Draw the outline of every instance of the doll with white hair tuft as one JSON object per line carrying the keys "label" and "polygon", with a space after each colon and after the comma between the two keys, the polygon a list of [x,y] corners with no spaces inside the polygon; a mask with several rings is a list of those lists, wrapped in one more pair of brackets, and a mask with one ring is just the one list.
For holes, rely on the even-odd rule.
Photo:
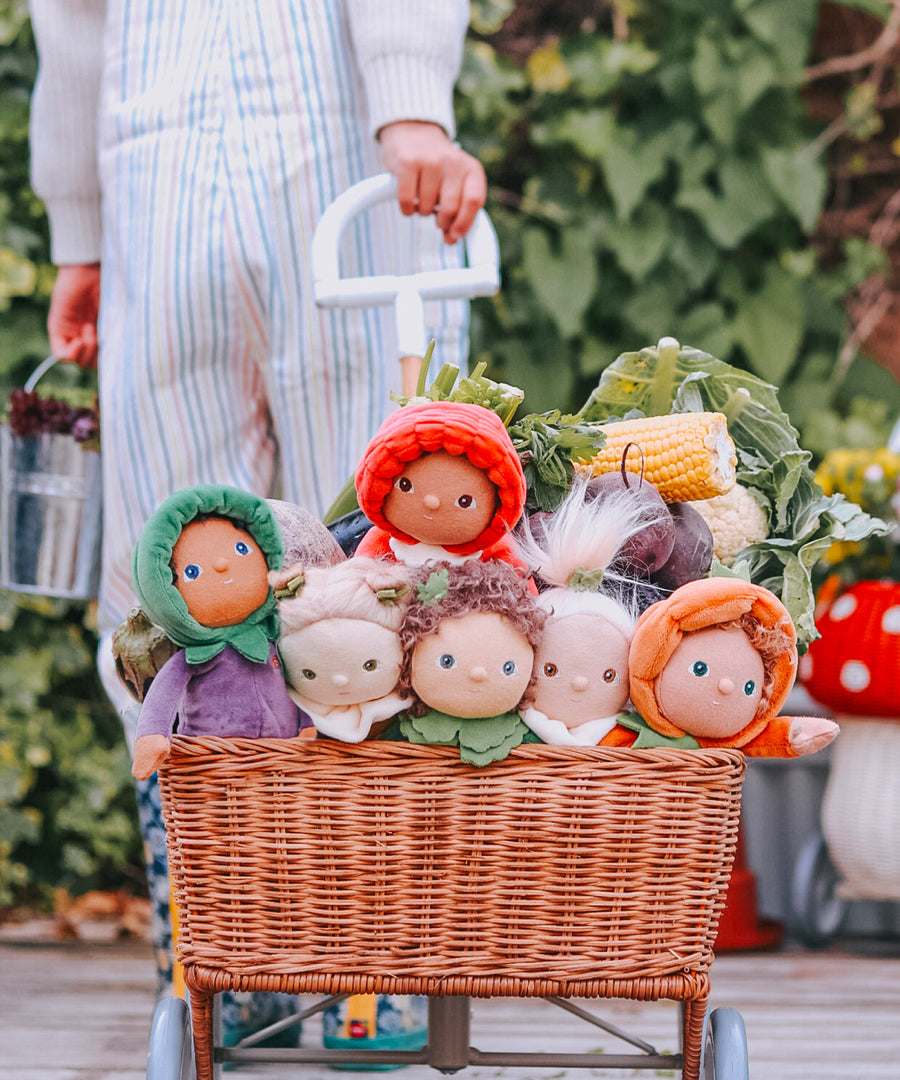
{"label": "doll with white hair tuft", "polygon": [[633,498],[629,488],[607,493],[602,499],[591,498],[586,480],[576,479],[558,510],[542,520],[539,533],[526,523],[517,534],[521,554],[545,588],[537,601],[549,614],[535,658],[535,677],[531,704],[520,713],[523,721],[545,744],[595,746],[614,726],[628,699],[628,655],[639,612],[623,552],[630,538],[657,524],[660,511],[652,504]]}
{"label": "doll with white hair tuft", "polygon": [[270,579],[276,590],[281,627],[278,650],[290,696],[310,717],[319,734],[354,744],[379,734],[391,719],[410,704],[411,699],[396,692],[402,657],[398,631],[408,602],[410,571],[402,565],[359,556],[330,567],[294,567]]}

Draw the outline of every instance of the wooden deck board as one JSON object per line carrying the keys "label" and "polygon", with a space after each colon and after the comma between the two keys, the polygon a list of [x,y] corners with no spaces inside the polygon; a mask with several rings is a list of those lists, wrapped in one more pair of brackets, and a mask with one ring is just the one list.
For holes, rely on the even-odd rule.
{"label": "wooden deck board", "polygon": [[[758,954],[727,954],[718,958],[713,969],[712,1006],[733,1006],[741,1012],[748,1032],[752,1080],[895,1080],[900,1074],[900,948],[869,956],[860,948],[849,945],[820,954],[797,950]],[[153,1007],[152,962],[148,949],[134,944],[93,947],[81,945],[32,946],[0,943],[0,1080],[140,1080],[145,1076],[147,1039]],[[629,1052],[614,1038],[543,1002],[505,999],[473,1002],[472,1043],[483,1051]],[[584,1006],[668,1052],[677,1046],[677,1007],[673,1003],[586,1002]],[[603,1070],[601,1052],[596,1070],[472,1068],[457,1075],[468,1080],[655,1076],[654,1071]],[[341,1074],[318,1066],[246,1067],[233,1075],[250,1080],[296,1076],[301,1080],[331,1080]],[[440,1074],[424,1066],[397,1073],[406,1080],[432,1080]],[[304,1045],[317,1045],[321,1033],[312,1020],[305,1025]]]}

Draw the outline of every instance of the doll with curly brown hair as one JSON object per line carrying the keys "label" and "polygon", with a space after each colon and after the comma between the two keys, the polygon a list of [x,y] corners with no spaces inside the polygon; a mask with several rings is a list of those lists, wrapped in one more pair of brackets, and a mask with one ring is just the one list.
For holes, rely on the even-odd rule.
{"label": "doll with curly brown hair", "polygon": [[399,632],[404,655],[397,691],[414,699],[399,730],[411,742],[459,745],[461,760],[481,765],[502,759],[530,733],[516,711],[528,700],[532,688],[534,656],[547,617],[521,573],[507,563],[470,560],[460,564],[436,563],[420,573]]}

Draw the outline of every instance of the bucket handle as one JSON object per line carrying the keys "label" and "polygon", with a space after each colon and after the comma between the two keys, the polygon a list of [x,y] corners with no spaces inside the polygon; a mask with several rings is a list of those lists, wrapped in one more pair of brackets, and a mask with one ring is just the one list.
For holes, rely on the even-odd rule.
{"label": "bucket handle", "polygon": [[24,390],[29,393],[33,391],[37,383],[49,369],[63,358],[55,354],[52,354],[48,356],[38,365],[24,385]]}

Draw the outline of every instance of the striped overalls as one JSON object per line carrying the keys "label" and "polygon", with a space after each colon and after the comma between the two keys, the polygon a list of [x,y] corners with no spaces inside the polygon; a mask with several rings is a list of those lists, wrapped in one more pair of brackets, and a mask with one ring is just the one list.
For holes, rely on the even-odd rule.
{"label": "striped overalls", "polygon": [[[367,130],[364,103],[340,0],[110,0],[99,128],[104,237],[100,353],[105,532],[99,617],[102,673],[113,700],[127,704],[109,662],[108,637],[135,602],[129,583],[130,554],[145,520],[167,494],[189,484],[219,482],[282,497],[321,514],[343,484],[390,405],[389,393],[400,383],[391,311],[385,309],[343,313],[317,310],[311,296],[308,252],[317,220],[336,194],[379,169],[376,144]],[[344,272],[351,274],[399,273],[457,262],[432,221],[403,219],[394,206],[372,211],[349,233]],[[466,305],[455,302],[429,305],[425,312],[437,339],[436,362],[462,363],[466,347]],[[152,819],[156,792],[142,787],[143,827],[159,867],[150,886],[160,904],[166,896],[161,831]]]}

